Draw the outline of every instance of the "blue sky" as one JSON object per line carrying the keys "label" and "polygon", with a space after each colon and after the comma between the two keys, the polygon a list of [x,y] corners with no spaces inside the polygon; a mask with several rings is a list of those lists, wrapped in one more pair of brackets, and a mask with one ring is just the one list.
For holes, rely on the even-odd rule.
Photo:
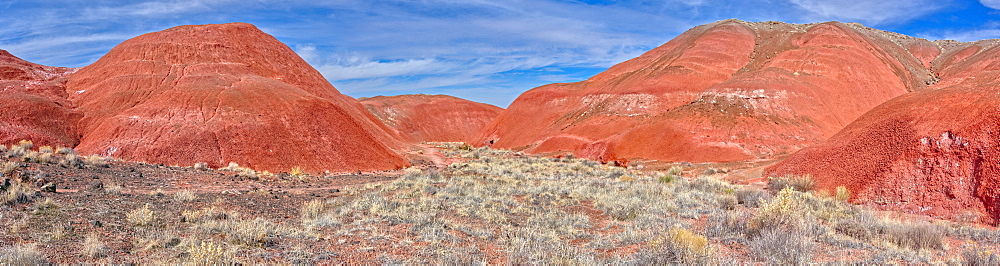
{"label": "blue sky", "polygon": [[128,1],[104,0],[80,1],[0,1],[0,47],[28,61],[53,66],[81,67],[92,63],[118,43],[131,37],[180,25],[234,22],[251,22],[290,46],[318,70],[343,93],[356,97],[421,93],[446,94],[505,107],[524,91],[547,83],[580,81],[662,44],[691,27],[730,18],[752,21],[778,21],[801,23],[830,21],[859,22],[872,27],[930,39],[951,39],[966,41],[1000,37],[1000,0],[868,0],[846,1],[796,0],[604,0],[520,0],[500,1],[476,0],[307,0],[258,0],[240,1],[218,0]]}

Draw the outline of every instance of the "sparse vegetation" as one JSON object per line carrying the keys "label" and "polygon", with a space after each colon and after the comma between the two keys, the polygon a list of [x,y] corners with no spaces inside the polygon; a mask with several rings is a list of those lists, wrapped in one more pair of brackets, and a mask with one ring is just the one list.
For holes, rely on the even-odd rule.
{"label": "sparse vegetation", "polygon": [[81,254],[82,256],[94,259],[108,256],[108,248],[106,244],[101,241],[100,237],[95,234],[91,234],[86,237],[81,245]]}
{"label": "sparse vegetation", "polygon": [[807,176],[793,176],[773,177],[769,178],[768,187],[768,191],[779,191],[788,187],[796,191],[802,192],[806,192],[810,191],[814,189],[816,185],[815,180],[811,176],[805,175]]}
{"label": "sparse vegetation", "polygon": [[149,204],[145,204],[142,208],[136,209],[128,213],[126,217],[127,221],[134,225],[139,226],[148,226],[153,225],[156,217],[154,212],[151,209]]}
{"label": "sparse vegetation", "polygon": [[197,200],[197,193],[196,195],[193,191],[187,190],[183,190],[176,192],[174,195],[174,199],[180,202],[189,202]]}
{"label": "sparse vegetation", "polygon": [[[995,249],[1000,245],[1000,231],[955,223],[914,221],[848,203],[849,191],[838,188],[833,195],[788,184],[774,191],[724,182],[727,171],[687,164],[662,171],[614,167],[575,157],[543,158],[507,151],[439,143],[442,153],[460,159],[446,167],[410,168],[381,179],[333,188],[323,186],[331,180],[350,180],[361,176],[339,177],[259,174],[235,163],[215,171],[147,164],[140,169],[99,169],[62,163],[22,162],[22,158],[4,158],[13,164],[7,187],[0,189],[4,198],[0,220],[1,236],[46,244],[36,248],[36,258],[47,259],[37,249],[54,256],[48,259],[65,262],[66,256],[51,252],[54,247],[72,247],[65,251],[78,263],[111,263],[135,253],[143,264],[284,264],[388,263],[405,264],[520,264],[651,265],[674,264],[696,265],[731,264],[811,264],[820,252],[848,248],[857,250],[857,256],[821,259],[832,264],[908,264],[966,263],[972,265],[996,265]],[[68,185],[67,191],[83,188],[82,193],[37,191],[39,184],[54,182],[59,171],[115,172],[111,175],[79,175],[80,181]],[[168,180],[199,191],[179,190],[173,183],[135,182],[156,171],[207,176],[209,185],[201,186],[188,176]],[[58,148],[37,152],[64,158],[76,153]],[[114,189],[115,184],[129,184],[130,194],[99,193]],[[254,174],[250,188],[224,186],[246,181],[245,171]],[[961,248],[945,246],[955,240],[967,241]],[[738,248],[742,257],[726,257]],[[773,182],[791,184],[808,182],[789,180]],[[65,200],[71,194],[78,200]]]}
{"label": "sparse vegetation", "polygon": [[41,265],[47,263],[47,261],[43,255],[38,251],[34,245],[29,245],[19,244],[14,246],[4,247],[0,247],[0,265]]}

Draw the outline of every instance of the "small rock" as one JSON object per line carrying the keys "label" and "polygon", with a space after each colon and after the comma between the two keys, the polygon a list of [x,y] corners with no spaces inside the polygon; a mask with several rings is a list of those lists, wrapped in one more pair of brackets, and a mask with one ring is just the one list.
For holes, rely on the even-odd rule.
{"label": "small rock", "polygon": [[101,222],[97,220],[93,220],[89,222],[95,227],[101,227],[103,226]]}
{"label": "small rock", "polygon": [[11,180],[8,178],[4,178],[2,183],[0,183],[0,191],[4,191],[9,187],[11,186]]}
{"label": "small rock", "polygon": [[338,189],[330,189],[329,191],[332,193],[337,193],[341,191]]}
{"label": "small rock", "polygon": [[56,189],[56,185],[53,183],[49,182],[42,186],[41,187],[41,191],[44,192],[55,193],[57,188]]}

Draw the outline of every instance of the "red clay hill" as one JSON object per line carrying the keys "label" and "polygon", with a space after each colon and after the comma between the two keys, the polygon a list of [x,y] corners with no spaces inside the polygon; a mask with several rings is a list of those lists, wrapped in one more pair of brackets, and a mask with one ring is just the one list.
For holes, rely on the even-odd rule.
{"label": "red clay hill", "polygon": [[477,133],[504,109],[492,105],[470,101],[446,95],[400,95],[398,96],[381,96],[359,99],[366,108],[374,114],[385,124],[394,129],[403,139],[413,142],[471,142]]}
{"label": "red clay hill", "polygon": [[838,186],[846,186],[854,193],[853,200],[882,206],[889,209],[898,209],[946,218],[968,218],[971,214],[978,215],[982,222],[997,224],[1000,220],[1000,48],[997,39],[972,43],[937,42],[944,51],[929,64],[937,71],[941,81],[927,89],[898,97],[871,110],[824,143],[801,150],[782,162],[765,170],[772,176],[810,174],[817,180],[819,188],[830,190]]}
{"label": "red clay hill", "polygon": [[82,137],[76,150],[131,160],[183,165],[205,162],[214,168],[233,162],[259,170],[286,171],[296,166],[306,171],[330,170],[334,171],[383,170],[403,167],[408,164],[394,149],[401,145],[357,100],[341,94],[316,71],[284,44],[250,24],[233,23],[216,25],[181,26],[136,37],[121,43],[96,62],[69,76],[67,87],[71,99],[84,116],[78,125]]}
{"label": "red clay hill", "polygon": [[926,66],[938,53],[935,43],[851,24],[834,22],[800,25],[772,22],[752,23],[734,20],[727,20],[693,28],[661,46],[582,82],[548,85],[533,89],[521,95],[495,120],[480,133],[477,144],[537,153],[569,153],[604,161],[638,159],[707,162],[772,158],[824,140],[873,107],[897,96],[924,88],[936,79]]}
{"label": "red clay hill", "polygon": [[15,143],[21,140],[31,140],[37,145],[60,145],[72,148],[78,141],[78,133],[75,125],[80,115],[73,110],[73,106],[67,99],[65,88],[66,79],[64,75],[72,69],[64,68],[43,66],[25,61],[4,50],[0,50],[0,144],[8,144]]}

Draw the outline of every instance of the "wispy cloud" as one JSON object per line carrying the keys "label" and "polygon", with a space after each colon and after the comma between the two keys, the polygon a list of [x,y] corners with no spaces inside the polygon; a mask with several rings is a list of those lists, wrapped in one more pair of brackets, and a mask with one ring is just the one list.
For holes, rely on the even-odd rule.
{"label": "wispy cloud", "polygon": [[[57,66],[83,66],[94,61],[118,43],[130,37],[179,25],[234,22],[250,22],[288,44],[343,92],[353,96],[413,93],[450,93],[505,106],[521,92],[546,83],[578,81],[658,46],[690,27],[723,19],[736,18],[753,21],[777,20],[796,23],[835,20],[861,22],[872,26],[893,25],[926,17],[950,5],[952,0],[857,0],[849,4],[815,0],[676,0],[654,1],[632,0],[611,1],[529,0],[336,0],[326,1],[304,0],[156,0],[135,2],[122,0],[86,1],[53,0],[37,2],[0,1],[0,49],[6,49],[30,61]],[[957,37],[993,35],[987,27],[969,31],[941,32]]]}
{"label": "wispy cloud", "polygon": [[861,22],[873,26],[895,23],[902,23],[928,14],[948,6],[951,1],[931,0],[858,0],[847,2],[819,0],[789,0],[794,4],[808,12],[805,17],[817,20],[843,20],[853,22]]}

